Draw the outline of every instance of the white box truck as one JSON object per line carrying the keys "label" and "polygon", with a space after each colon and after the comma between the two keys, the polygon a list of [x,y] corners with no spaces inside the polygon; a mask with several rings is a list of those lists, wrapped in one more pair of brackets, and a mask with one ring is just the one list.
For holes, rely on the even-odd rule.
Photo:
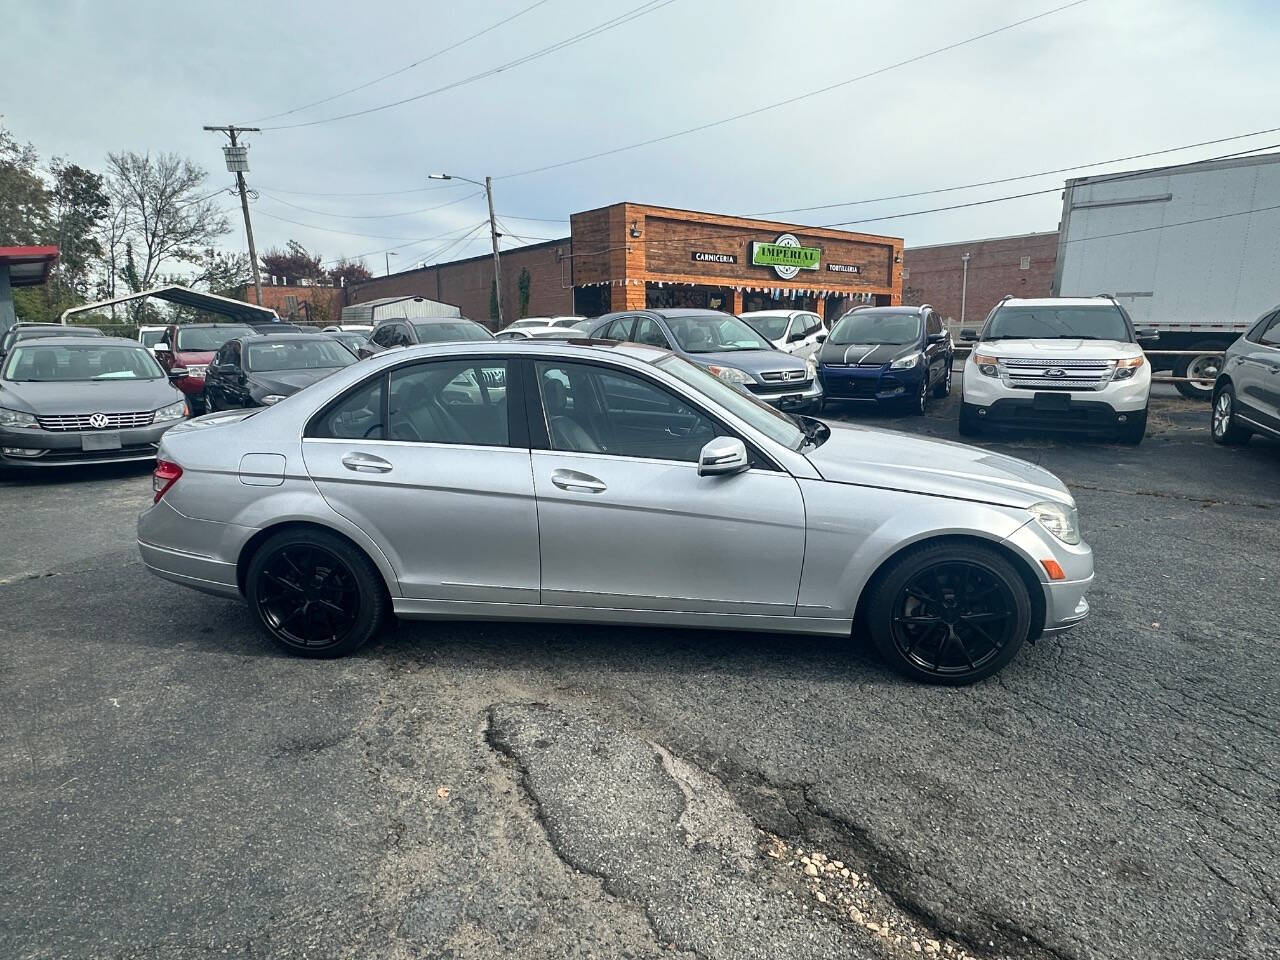
{"label": "white box truck", "polygon": [[1150,355],[1154,369],[1199,379],[1176,384],[1185,396],[1208,399],[1221,362],[1221,353],[1257,318],[1280,303],[1280,154],[1268,154],[1068,180],[1065,188],[1053,293],[1058,296],[1113,295],[1128,311],[1137,327],[1155,327],[1161,335],[1149,350],[1199,351],[1189,356]]}

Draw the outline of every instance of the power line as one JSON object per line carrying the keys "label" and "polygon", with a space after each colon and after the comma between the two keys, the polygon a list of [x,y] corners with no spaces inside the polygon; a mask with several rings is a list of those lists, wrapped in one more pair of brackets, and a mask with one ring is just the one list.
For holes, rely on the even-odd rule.
{"label": "power line", "polygon": [[268,218],[310,229],[347,236],[373,239],[396,240],[413,240],[416,238],[407,238],[402,236],[388,235],[374,235],[352,231],[330,228],[298,221],[277,215],[258,208],[257,213]]}
{"label": "power line", "polygon": [[344,260],[360,260],[366,257],[397,251],[442,239],[463,231],[475,231],[486,224],[487,220],[473,226],[460,228],[432,237],[418,239],[400,245],[359,254],[348,257],[344,256],[322,262],[322,266],[338,263]]}
{"label": "power line", "polygon": [[486,34],[514,20],[549,1],[537,0],[533,3],[504,18],[493,23],[481,30],[440,49],[425,57],[398,69],[382,75],[366,82],[327,97],[282,112],[259,118],[255,123],[287,116],[332,101],[413,69]]}
{"label": "power line", "polygon": [[[523,56],[437,88],[391,102],[340,115],[309,121],[265,127],[266,131],[290,129],[310,126],[363,116],[426,98],[497,74],[504,71],[538,59],[582,41],[596,36],[669,5],[676,0],[649,0],[638,7],[579,33]],[[1088,0],[1073,0],[1078,4]]]}
{"label": "power line", "polygon": [[370,192],[320,192],[291,190],[273,187],[259,188],[274,193],[281,193],[293,195],[324,197],[367,197],[401,195],[439,190],[455,189],[462,184],[458,183],[445,183],[409,189],[392,191]]}
{"label": "power line", "polygon": [[1070,2],[1043,12],[888,65],[802,94],[795,95],[773,103],[672,133],[576,158],[504,175],[494,179],[507,179],[526,176],[588,161],[667,141],[750,117],[849,85],[903,67],[1047,17],[1088,2],[1088,0],[1072,0]]}
{"label": "power line", "polygon": [[265,196],[274,201],[306,212],[329,217],[334,217],[342,219],[386,219],[416,215],[436,210],[470,200],[483,195],[483,193],[474,193],[440,204],[414,210],[388,214],[368,215],[350,215],[318,210],[302,206],[272,195],[264,191],[259,191],[261,195]]}
{"label": "power line", "polygon": [[[1053,169],[1036,173],[896,195],[802,207],[781,209],[752,213],[747,216],[767,216],[785,213],[807,212],[911,198],[1008,183],[1117,163],[1130,161],[1247,138],[1280,131],[1280,127],[1255,131],[1248,133],[1132,155]],[[1271,149],[1268,147],[1259,147],[1252,150]]]}
{"label": "power line", "polygon": [[1280,210],[1280,204],[1243,211],[1157,225],[1112,233],[1066,240],[1067,243],[1077,243],[1123,236],[1196,224],[1275,210]]}

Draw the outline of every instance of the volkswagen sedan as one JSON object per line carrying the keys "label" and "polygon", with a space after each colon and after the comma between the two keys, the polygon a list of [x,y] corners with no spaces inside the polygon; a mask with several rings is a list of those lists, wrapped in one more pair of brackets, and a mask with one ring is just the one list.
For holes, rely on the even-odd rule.
{"label": "volkswagen sedan", "polygon": [[200,417],[165,434],[154,477],[155,503],[138,521],[139,548],[146,567],[163,578],[220,596],[244,597],[263,630],[289,651],[314,657],[348,654],[370,639],[390,613],[404,618],[547,620],[867,635],[892,666],[915,679],[951,684],[974,681],[1000,670],[1027,640],[1073,626],[1087,616],[1093,553],[1080,539],[1074,500],[1059,480],[1038,466],[976,448],[783,414],[677,355],[636,344],[598,345],[545,340],[434,345],[391,351],[337,373],[268,408]]}

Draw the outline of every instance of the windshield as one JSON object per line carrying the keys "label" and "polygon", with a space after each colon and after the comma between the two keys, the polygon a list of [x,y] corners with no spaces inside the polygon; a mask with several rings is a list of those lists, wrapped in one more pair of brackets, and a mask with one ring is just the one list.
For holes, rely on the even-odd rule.
{"label": "windshield", "polygon": [[494,339],[487,329],[469,320],[443,321],[413,324],[420,343],[480,341]]}
{"label": "windshield", "polygon": [[679,357],[672,355],[657,361],[655,365],[716,402],[773,440],[797,451],[806,440],[806,435],[791,418],[747,393],[714,376],[701,367]]}
{"label": "windshield", "polygon": [[254,335],[256,331],[248,326],[228,326],[183,329],[179,326],[177,334],[177,343],[171,346],[177,351],[200,352],[216,352],[229,340],[244,336]]}
{"label": "windshield", "polygon": [[733,315],[718,315],[710,314],[667,317],[667,324],[681,349],[691,354],[751,350],[770,350],[775,349],[744,321]]}
{"label": "windshield", "polygon": [[152,347],[161,342],[162,342],[165,332],[162,328],[157,330],[142,331],[139,336],[139,340],[144,347]]}
{"label": "windshield", "polygon": [[878,312],[870,310],[857,310],[847,314],[839,320],[832,331],[828,342],[835,344],[880,344],[903,345],[915,342],[919,339],[921,320],[919,314],[898,312]]}
{"label": "windshield", "polygon": [[779,340],[785,335],[789,322],[789,316],[782,316],[746,315],[741,318],[770,340],[775,341]]}
{"label": "windshield", "polygon": [[342,367],[355,362],[353,355],[340,344],[330,339],[291,338],[258,343],[246,342],[247,370],[254,372],[265,372]]}
{"label": "windshield", "polygon": [[138,345],[99,345],[19,344],[11,353],[4,369],[3,379],[22,382],[58,382],[161,379],[166,375],[150,352]]}
{"label": "windshield", "polygon": [[1125,318],[1119,308],[1109,305],[1091,306],[1039,306],[1012,306],[998,308],[987,324],[980,339],[984,341],[1004,339],[1093,339],[1129,342],[1131,338]]}

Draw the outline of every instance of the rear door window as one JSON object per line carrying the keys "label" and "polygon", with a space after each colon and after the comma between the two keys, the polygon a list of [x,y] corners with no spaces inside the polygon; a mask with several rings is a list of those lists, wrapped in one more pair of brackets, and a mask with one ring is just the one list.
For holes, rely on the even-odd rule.
{"label": "rear door window", "polygon": [[507,360],[486,358],[421,363],[397,369],[391,373],[388,412],[389,439],[406,442],[501,446],[509,445],[507,394]]}

